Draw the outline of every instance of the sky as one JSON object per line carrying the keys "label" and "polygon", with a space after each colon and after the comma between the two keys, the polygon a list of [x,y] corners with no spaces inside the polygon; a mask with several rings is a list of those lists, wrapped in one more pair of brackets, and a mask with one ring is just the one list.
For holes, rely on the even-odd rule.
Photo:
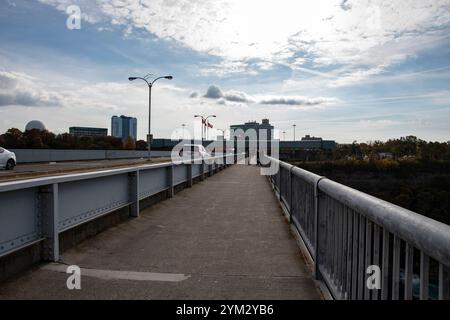
{"label": "sky", "polygon": [[[152,132],[156,138],[175,138],[180,135],[182,124],[192,131],[195,114],[216,115],[211,121],[215,129],[227,129],[231,125],[266,118],[289,140],[293,139],[293,124],[296,124],[296,138],[308,134],[343,143],[385,140],[413,134],[425,140],[450,141],[450,0],[319,0],[309,1],[215,0],[0,0],[0,133],[14,126],[22,131],[29,120],[41,120],[51,132],[66,133],[70,126],[88,126],[110,128],[111,116],[121,114],[138,118],[138,137],[144,140],[148,129],[148,89],[143,81],[128,81],[129,76],[144,76],[150,73],[157,76],[172,75],[174,80],[159,80],[152,88]],[[78,18],[74,5],[79,8],[80,28],[71,28]]]}

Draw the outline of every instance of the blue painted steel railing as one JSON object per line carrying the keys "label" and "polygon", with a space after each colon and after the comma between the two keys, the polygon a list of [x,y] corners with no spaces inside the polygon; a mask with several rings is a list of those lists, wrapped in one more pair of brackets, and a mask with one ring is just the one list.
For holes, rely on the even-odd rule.
{"label": "blue painted steel railing", "polygon": [[[208,158],[203,161],[197,159],[189,163],[181,163],[170,162],[106,170],[6,182],[0,183],[0,257],[4,256],[23,248],[42,241],[44,245],[43,259],[55,261],[59,258],[59,233],[124,207],[130,206],[130,216],[139,216],[139,201],[163,191],[167,190],[169,196],[173,196],[175,186],[184,183],[192,185],[193,178],[211,175],[226,166],[233,163],[235,155],[231,154]],[[239,160],[244,155],[238,155]]]}

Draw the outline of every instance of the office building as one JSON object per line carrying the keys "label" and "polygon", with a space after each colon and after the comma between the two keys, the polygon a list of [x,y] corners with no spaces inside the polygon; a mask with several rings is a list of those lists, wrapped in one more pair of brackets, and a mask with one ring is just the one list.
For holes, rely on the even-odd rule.
{"label": "office building", "polygon": [[133,117],[129,117],[122,115],[119,117],[114,115],[111,119],[111,135],[115,137],[121,138],[123,140],[127,140],[130,136],[134,142],[137,140],[137,119]]}
{"label": "office building", "polygon": [[69,133],[74,136],[81,137],[92,137],[103,136],[107,136],[108,130],[107,128],[84,127],[83,127],[70,127],[69,129]]}
{"label": "office building", "polygon": [[273,137],[273,131],[274,127],[269,123],[269,119],[262,119],[262,120],[261,124],[255,121],[250,121],[243,124],[235,125],[231,125],[230,127],[231,135],[232,137],[236,136],[233,131],[239,130],[243,130],[245,134],[246,130],[252,129],[256,131],[257,137],[259,140],[259,134],[260,134],[259,130],[267,130],[267,140],[271,140]]}
{"label": "office building", "polygon": [[300,141],[280,141],[280,149],[285,150],[310,150],[314,149],[331,150],[336,147],[336,142],[333,140],[324,140],[319,137],[312,137],[309,135],[304,136],[306,137],[302,137]]}

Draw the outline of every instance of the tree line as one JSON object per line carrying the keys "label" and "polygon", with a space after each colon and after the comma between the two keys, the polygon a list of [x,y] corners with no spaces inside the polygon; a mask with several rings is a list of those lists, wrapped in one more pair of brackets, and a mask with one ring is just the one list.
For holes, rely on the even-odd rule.
{"label": "tree line", "polygon": [[350,159],[360,160],[364,159],[375,160],[388,157],[397,160],[408,158],[413,158],[427,160],[450,160],[450,142],[430,142],[417,138],[416,136],[410,135],[411,136],[402,137],[398,139],[390,139],[386,142],[380,141],[376,141],[364,143],[358,143],[355,141],[351,144],[342,144],[337,146],[333,151],[333,160]]}
{"label": "tree line", "polygon": [[120,138],[109,136],[81,137],[75,136],[68,133],[56,134],[46,130],[39,130],[35,129],[29,130],[23,132],[16,128],[10,128],[5,133],[0,135],[0,146],[1,146],[7,149],[76,149],[99,150],[146,150],[147,144],[145,141],[141,140],[134,142],[130,137],[124,141]]}

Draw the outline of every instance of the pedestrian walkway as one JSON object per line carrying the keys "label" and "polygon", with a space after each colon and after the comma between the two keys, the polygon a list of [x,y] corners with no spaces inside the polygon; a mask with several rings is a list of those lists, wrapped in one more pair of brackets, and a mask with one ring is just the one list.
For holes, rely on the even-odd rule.
{"label": "pedestrian walkway", "polygon": [[[312,278],[275,196],[266,178],[259,174],[259,168],[254,166],[235,165],[181,192],[173,198],[162,201],[143,211],[139,218],[131,219],[107,230],[63,253],[61,264],[43,264],[7,282],[0,285],[0,299],[232,299],[321,299],[320,294]],[[81,266],[81,290],[68,290],[66,286],[66,264]]]}

